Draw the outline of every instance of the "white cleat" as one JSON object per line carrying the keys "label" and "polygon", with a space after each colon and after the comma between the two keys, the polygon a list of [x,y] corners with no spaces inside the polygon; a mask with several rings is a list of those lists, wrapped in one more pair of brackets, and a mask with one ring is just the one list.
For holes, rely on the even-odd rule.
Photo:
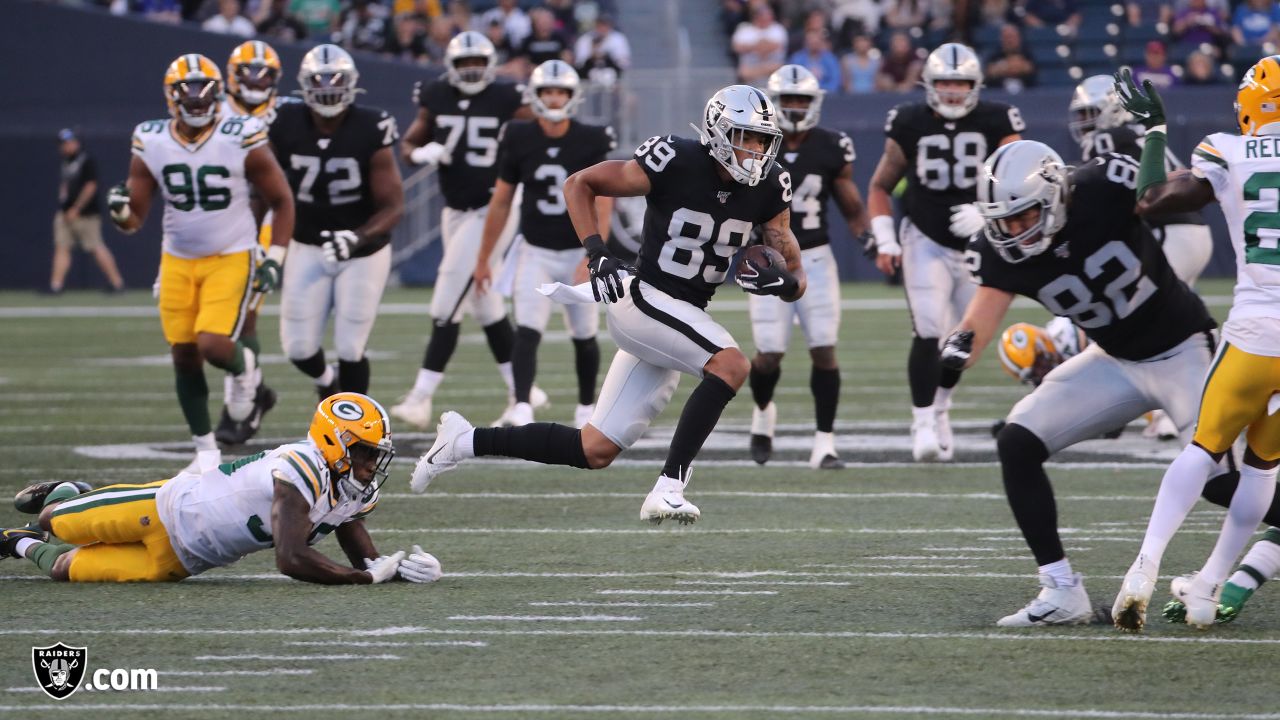
{"label": "white cleat", "polygon": [[530,410],[526,421],[524,413],[517,414],[516,408],[518,404],[513,395],[508,394],[508,404],[498,419],[491,423],[489,427],[512,427],[524,425],[533,422],[532,415],[533,411],[550,407],[549,399],[546,393],[535,385],[531,387],[529,403]]}
{"label": "white cleat", "polygon": [[954,456],[954,438],[949,416],[949,407],[935,406],[934,427],[936,440],[939,450],[937,460],[943,462],[951,462]]}
{"label": "white cleat", "polygon": [[667,518],[683,524],[690,524],[700,519],[700,511],[697,506],[685,499],[683,494],[684,484],[680,480],[662,476],[645,499],[640,512],[640,519],[657,525]]}
{"label": "white cleat", "polygon": [[574,427],[580,429],[590,422],[595,410],[595,404],[590,405],[577,405],[574,416]]}
{"label": "white cleat", "polygon": [[253,413],[258,384],[260,384],[261,374],[256,362],[256,358],[252,350],[243,348],[244,368],[240,374],[231,376],[231,382],[229,386],[223,386],[229,391],[226,397],[227,414],[234,422],[241,422],[249,418]]}
{"label": "white cleat", "polygon": [[533,385],[530,390],[530,404],[534,410],[546,409],[550,407],[549,397],[546,392],[536,385]]}
{"label": "white cleat", "polygon": [[844,469],[844,464],[839,458],[835,450],[833,433],[823,432],[815,432],[813,448],[809,460],[809,466],[813,469]]}
{"label": "white cleat", "polygon": [[473,425],[457,412],[449,411],[442,414],[437,430],[435,441],[431,447],[417,462],[411,476],[411,490],[416,493],[423,493],[438,475],[456,469],[458,462],[466,458],[457,450],[457,442],[460,437],[474,430]]}
{"label": "white cleat", "polygon": [[773,448],[772,443],[776,428],[777,407],[775,403],[771,401],[762,409],[753,404],[750,434],[750,451],[753,461],[762,465],[768,462],[771,457]]}
{"label": "white cleat", "polygon": [[941,453],[933,417],[916,419],[911,426],[913,459],[917,462],[934,462],[940,460]]}
{"label": "white cleat", "polygon": [[1172,579],[1170,587],[1173,597],[1182,602],[1186,609],[1185,624],[1205,631],[1214,624],[1217,617],[1219,587],[1214,587],[1201,580],[1198,573]]}
{"label": "white cleat", "polygon": [[1084,588],[1081,575],[1077,573],[1073,576],[1074,584],[1060,587],[1052,576],[1045,574],[1038,576],[1042,590],[1030,603],[1016,613],[1001,618],[996,624],[1001,627],[1038,627],[1042,626],[1086,624],[1091,620],[1093,612],[1088,595]]}
{"label": "white cleat", "polygon": [[431,424],[433,419],[432,412],[432,395],[413,390],[403,397],[400,402],[390,408],[390,414],[395,418],[403,421],[419,429],[427,429]]}
{"label": "white cleat", "polygon": [[509,408],[508,412],[504,414],[508,422],[507,424],[512,427],[517,427],[530,424],[534,421],[534,412],[531,403],[516,403]]}
{"label": "white cleat", "polygon": [[1140,632],[1145,626],[1147,609],[1157,584],[1159,566],[1144,554],[1139,554],[1124,577],[1121,588],[1113,604],[1112,611],[1113,624],[1120,630],[1130,632]]}

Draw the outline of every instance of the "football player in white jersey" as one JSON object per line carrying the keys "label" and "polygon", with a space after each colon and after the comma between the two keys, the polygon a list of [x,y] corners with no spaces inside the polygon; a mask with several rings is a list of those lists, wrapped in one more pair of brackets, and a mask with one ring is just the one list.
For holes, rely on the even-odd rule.
{"label": "football player in white jersey", "polygon": [[[91,491],[82,483],[52,481],[30,486],[19,493],[14,504],[21,511],[39,514],[38,527],[0,531],[0,557],[26,557],[55,580],[78,582],[173,582],[233,563],[252,552],[273,548],[278,569],[289,577],[319,584],[374,584],[397,578],[428,583],[442,577],[440,562],[418,546],[381,557],[363,521],[375,508],[394,450],[387,414],[374,399],[355,393],[339,393],[319,403],[306,438],[199,473],[185,473],[159,482],[111,485]],[[333,531],[352,567],[334,561],[310,547]]]}
{"label": "football player in white jersey", "polygon": [[[234,376],[227,408],[232,421],[242,421],[254,414],[260,373],[255,352],[238,340],[254,292],[272,292],[279,283],[288,239],[293,234],[294,204],[284,174],[268,147],[266,126],[257,118],[219,116],[223,80],[216,66],[204,56],[189,53],[174,60],[165,72],[164,89],[171,118],[140,123],[134,131],[128,182],[113,187],[107,197],[112,220],[126,234],[141,228],[157,192],[164,199],[163,242],[158,299],[162,326],[173,356],[178,400],[198,450],[190,469],[210,470],[221,462],[208,410],[208,388],[203,369],[204,360]],[[274,214],[276,237],[264,256],[257,242],[257,226],[249,203],[252,186]]]}
{"label": "football player in white jersey", "polygon": [[1113,607],[1113,621],[1122,630],[1141,630],[1164,550],[1212,473],[1243,431],[1247,441],[1239,479],[1218,542],[1203,568],[1195,575],[1174,579],[1170,590],[1185,607],[1186,623],[1204,630],[1215,622],[1221,602],[1230,612],[1236,599],[1218,593],[1232,565],[1272,504],[1280,455],[1280,279],[1280,214],[1275,201],[1280,192],[1280,55],[1263,58],[1248,71],[1238,89],[1236,108],[1240,133],[1212,133],[1194,149],[1191,172],[1167,177],[1163,160],[1166,132],[1163,104],[1148,80],[1140,91],[1127,68],[1116,79],[1122,104],[1147,127],[1137,186],[1139,214],[1198,210],[1216,199],[1224,212],[1236,257],[1237,277],[1232,308],[1222,329],[1222,340],[1206,380],[1193,438],[1165,472],[1139,555],[1126,575]]}

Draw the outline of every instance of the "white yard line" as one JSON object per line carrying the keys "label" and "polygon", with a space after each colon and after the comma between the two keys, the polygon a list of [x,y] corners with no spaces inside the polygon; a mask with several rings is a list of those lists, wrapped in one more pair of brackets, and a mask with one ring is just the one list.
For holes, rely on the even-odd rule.
{"label": "white yard line", "polygon": [[[322,647],[463,647],[478,648],[487,647],[489,643],[482,641],[431,641],[409,642],[379,641],[286,641],[282,643],[287,646]],[[253,674],[253,671],[242,671],[246,674]]]}
{"label": "white yard line", "polygon": [[[733,498],[805,499],[842,499],[857,500],[890,499],[972,500],[1008,502],[1004,493],[885,492],[716,491],[712,490],[700,491],[696,489],[690,492],[700,497]],[[381,498],[400,500],[425,500],[429,501],[463,499],[539,500],[594,499],[631,499],[643,497],[643,492],[432,492],[423,494],[405,493],[382,493]],[[1141,495],[1112,495],[1108,496],[1086,495],[1063,495],[1056,498],[1061,501],[1130,501],[1153,502],[1153,496]],[[1145,522],[1099,523],[1097,525],[1140,526],[1145,527]]]}
{"label": "white yard line", "polygon": [[276,662],[309,661],[369,660],[401,660],[400,656],[392,654],[342,654],[320,655],[280,655],[242,654],[240,655],[205,655],[195,656],[192,660],[203,661],[272,661]]}
{"label": "white yard line", "polygon": [[315,674],[315,669],[310,669],[268,668],[266,669],[242,670],[161,670],[157,671],[158,677],[196,677],[245,676],[255,676],[274,675],[295,676]]}
{"label": "white yard line", "polygon": [[713,602],[671,602],[655,601],[651,602],[639,601],[596,602],[576,601],[538,601],[526,603],[532,607],[613,607],[646,608],[656,607],[671,608],[713,607],[717,604]]}
{"label": "white yard line", "polygon": [[[145,691],[146,692],[195,693],[207,693],[224,692],[228,688],[221,686],[171,686],[160,685]],[[5,692],[14,693],[31,693],[44,692],[40,687],[11,687],[5,689]],[[145,692],[140,690],[130,690],[119,691],[110,690],[106,691],[94,691],[94,695],[106,693]]]}
{"label": "white yard line", "polygon": [[591,615],[561,616],[555,615],[457,615],[446,618],[451,621],[471,621],[486,622],[490,621],[503,622],[635,622],[644,620],[644,616],[624,615],[600,615]]}
{"label": "white yard line", "polygon": [[639,590],[625,589],[607,589],[595,591],[598,595],[642,595],[651,596],[690,595],[778,595],[778,591],[745,591],[723,590],[649,590],[643,589]]}

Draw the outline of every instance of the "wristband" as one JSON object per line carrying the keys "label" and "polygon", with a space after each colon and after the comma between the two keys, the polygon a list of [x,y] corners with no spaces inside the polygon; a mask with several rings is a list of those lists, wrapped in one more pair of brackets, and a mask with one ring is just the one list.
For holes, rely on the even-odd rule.
{"label": "wristband", "polygon": [[871,219],[871,229],[876,241],[877,249],[884,249],[897,244],[896,233],[894,227],[894,221],[892,216],[886,215],[876,216]]}
{"label": "wristband", "polygon": [[584,248],[588,254],[593,256],[606,250],[605,244],[602,238],[599,234],[594,234],[585,238],[581,241]]}

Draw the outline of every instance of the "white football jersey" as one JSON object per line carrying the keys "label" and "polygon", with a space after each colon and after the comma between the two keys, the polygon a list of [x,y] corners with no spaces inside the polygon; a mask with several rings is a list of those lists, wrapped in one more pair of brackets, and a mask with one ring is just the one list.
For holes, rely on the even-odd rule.
{"label": "white football jersey", "polygon": [[250,207],[250,188],[244,171],[245,157],[250,151],[267,143],[266,125],[258,118],[242,117],[219,117],[196,143],[188,143],[177,136],[173,120],[155,120],[139,124],[133,133],[132,152],[144,162],[155,179],[165,200],[163,223],[163,251],[180,258],[193,259],[252,249],[256,245],[257,226]]}
{"label": "white football jersey", "polygon": [[276,106],[280,98],[277,96],[251,111],[241,105],[234,97],[227,93],[221,102],[220,109],[221,118],[231,118],[239,116],[255,117],[269,127],[277,115]]}
{"label": "white football jersey", "polygon": [[1249,353],[1280,357],[1280,136],[1242,136],[1216,132],[1203,139],[1193,152],[1192,165],[1194,174],[1209,181],[1225,216],[1236,259],[1237,277],[1232,308],[1223,329],[1223,339]]}
{"label": "white football jersey", "polygon": [[310,506],[311,531],[307,544],[314,544],[342,524],[365,516],[373,510],[378,500],[377,494],[367,503],[341,497],[334,485],[328,468],[319,450],[311,440],[307,439],[228,463],[203,474],[182,473],[166,482],[157,493],[156,500],[161,521],[165,524],[174,550],[185,567],[194,575],[214,567],[226,566],[253,552],[273,547],[271,512],[274,496],[274,478],[279,477],[296,487]]}

